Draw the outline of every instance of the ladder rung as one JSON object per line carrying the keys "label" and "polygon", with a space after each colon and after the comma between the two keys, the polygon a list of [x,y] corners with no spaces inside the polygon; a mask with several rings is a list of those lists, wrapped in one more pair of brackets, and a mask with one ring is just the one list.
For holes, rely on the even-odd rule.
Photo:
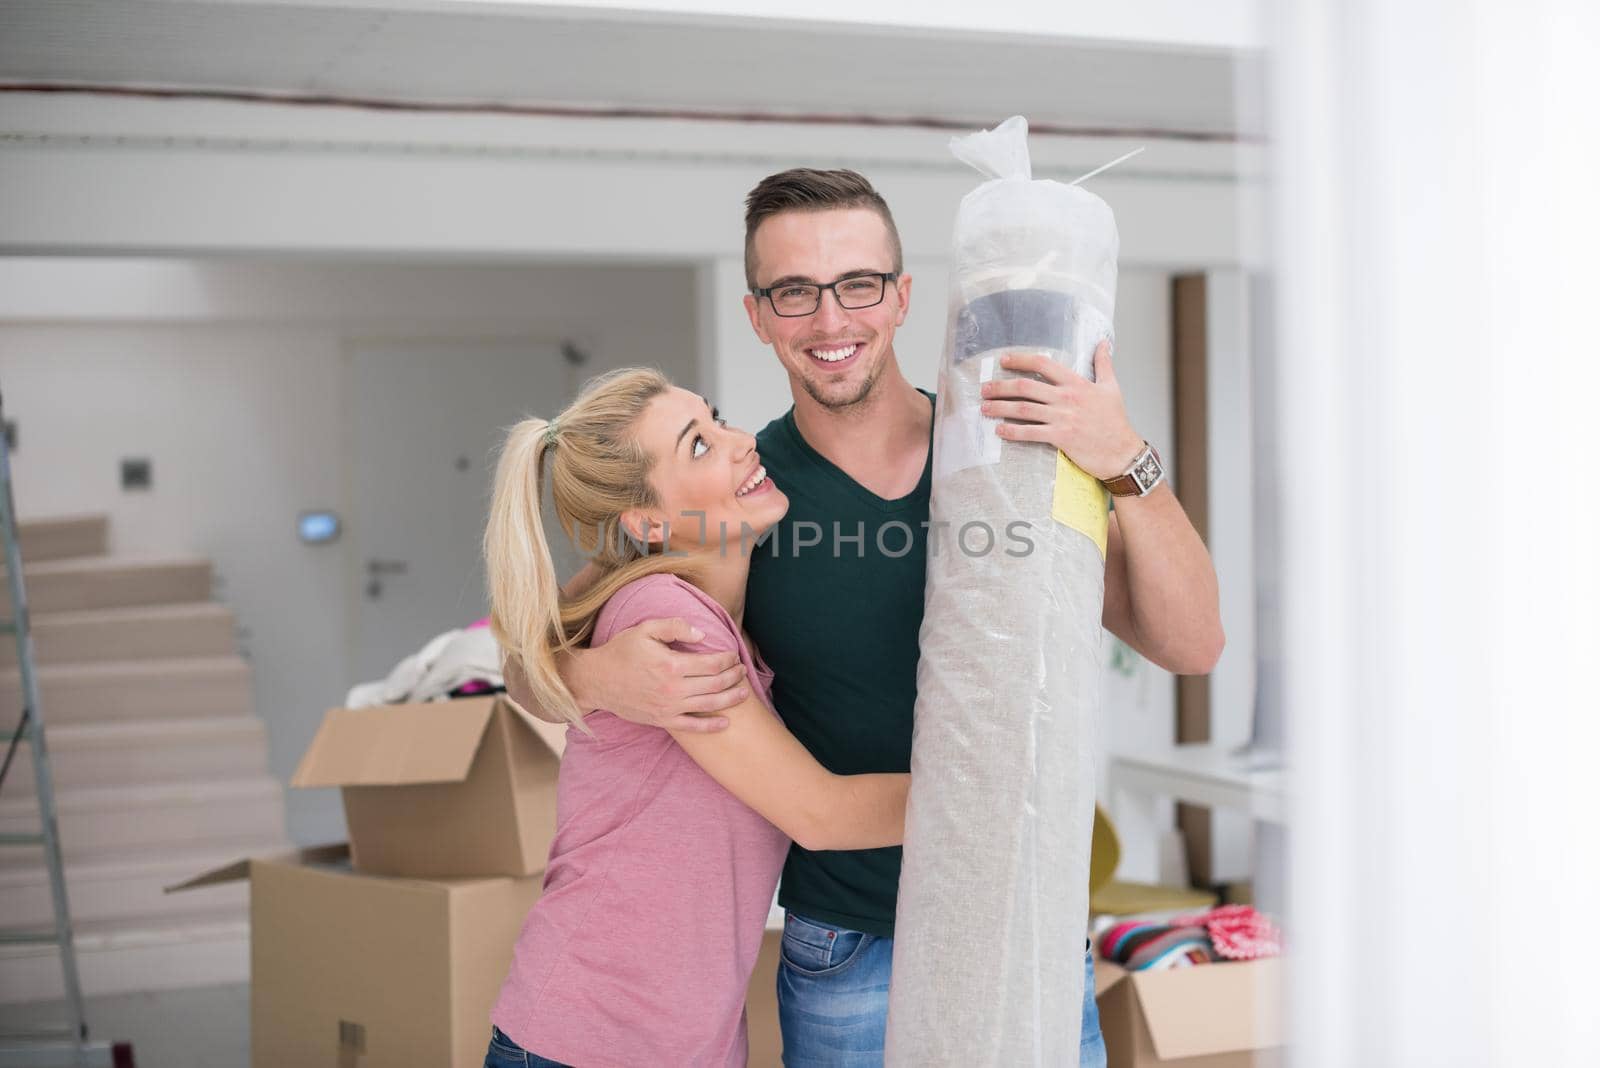
{"label": "ladder rung", "polygon": [[0,836],[0,846],[15,845],[42,845],[45,839],[43,833],[3,832]]}
{"label": "ladder rung", "polygon": [[56,929],[52,928],[10,928],[0,929],[0,944],[18,945],[23,944],[58,944]]}

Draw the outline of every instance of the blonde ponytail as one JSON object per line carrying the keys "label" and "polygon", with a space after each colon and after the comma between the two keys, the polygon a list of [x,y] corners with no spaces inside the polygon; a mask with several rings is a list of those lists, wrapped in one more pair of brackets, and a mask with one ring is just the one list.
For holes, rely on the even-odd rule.
{"label": "blonde ponytail", "polygon": [[557,650],[564,647],[560,615],[560,590],[541,518],[544,462],[549,422],[541,419],[527,419],[512,428],[501,451],[484,542],[491,607],[491,631],[503,650],[521,666],[536,697],[569,721],[581,718],[556,669]]}
{"label": "blonde ponytail", "polygon": [[[630,368],[607,373],[588,384],[574,403],[554,420],[531,418],[512,426],[502,447],[484,540],[492,632],[508,657],[523,668],[535,700],[568,721],[581,724],[582,713],[559,676],[558,656],[589,639],[601,608],[620,587],[651,573],[673,573],[695,578],[693,559],[644,550],[622,527],[621,516],[628,509],[654,507],[658,503],[649,481],[652,461],[634,437],[634,424],[651,401],[672,387],[664,375],[652,369]],[[542,495],[547,474],[556,515],[565,533],[601,572],[595,582],[579,596],[564,604],[542,521]]]}

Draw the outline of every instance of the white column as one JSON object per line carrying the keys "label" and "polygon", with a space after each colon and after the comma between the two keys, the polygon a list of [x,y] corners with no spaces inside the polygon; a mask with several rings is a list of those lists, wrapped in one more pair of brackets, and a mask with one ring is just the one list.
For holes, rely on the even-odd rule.
{"label": "white column", "polygon": [[1278,484],[1283,505],[1286,697],[1295,780],[1291,847],[1291,1002],[1296,1065],[1579,1065],[1600,1044],[1600,976],[1567,933],[1584,929],[1600,874],[1600,836],[1595,829],[1597,574],[1592,429],[1600,391],[1591,314],[1600,285],[1594,181],[1600,143],[1592,102],[1600,98],[1600,9],[1587,0],[1481,0],[1477,3],[1308,0],[1274,8],[1280,33],[1274,84],[1282,293]]}
{"label": "white column", "polygon": [[[1218,577],[1220,614],[1226,637],[1226,647],[1210,678],[1210,746],[1228,753],[1244,745],[1250,737],[1256,685],[1253,491],[1254,473],[1248,279],[1241,270],[1212,270],[1206,276],[1206,396],[1208,548]],[[1222,808],[1212,808],[1212,875],[1216,881],[1251,879],[1257,875],[1253,847],[1253,822],[1248,813]]]}
{"label": "white column", "polygon": [[699,364],[701,371],[700,390],[731,424],[756,433],[791,404],[788,379],[777,357],[755,335],[742,302],[746,289],[742,255],[725,255],[701,262],[697,272],[700,332]]}

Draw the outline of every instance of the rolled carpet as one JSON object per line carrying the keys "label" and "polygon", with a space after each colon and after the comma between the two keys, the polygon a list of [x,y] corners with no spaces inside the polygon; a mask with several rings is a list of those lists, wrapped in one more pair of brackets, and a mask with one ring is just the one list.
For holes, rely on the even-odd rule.
{"label": "rolled carpet", "polygon": [[947,337],[939,382],[927,573],[903,869],[899,888],[886,1053],[890,1065],[1060,1065],[1077,1064],[1093,805],[1107,506],[1104,488],[1046,444],[1003,441],[979,411],[981,382],[1011,375],[997,365],[1007,351],[1042,352],[1089,378],[1096,343],[1110,336],[1116,284],[1117,231],[1106,203],[1078,187],[1031,179],[1024,121],[1016,117],[996,129],[952,142],[952,151],[993,178],[963,198],[957,215]]}

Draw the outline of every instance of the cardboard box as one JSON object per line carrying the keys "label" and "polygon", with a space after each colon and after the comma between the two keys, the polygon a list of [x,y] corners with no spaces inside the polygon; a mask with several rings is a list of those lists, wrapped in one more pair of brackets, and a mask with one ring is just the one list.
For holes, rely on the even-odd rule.
{"label": "cardboard box", "polygon": [[367,873],[433,878],[531,874],[544,870],[553,834],[557,776],[566,728],[534,719],[502,696],[329,711],[291,781],[293,787],[341,787],[355,869]]}
{"label": "cardboard box", "polygon": [[769,926],[765,933],[757,962],[747,989],[746,1010],[749,1044],[748,1068],[782,1068],[782,1045],[776,993],[776,981],[782,937],[781,927],[774,929]]}
{"label": "cardboard box", "polygon": [[1096,958],[1096,994],[1108,1056],[1108,1068],[1267,1068],[1284,1064],[1280,959],[1217,963],[1155,971],[1127,972],[1118,965]]}
{"label": "cardboard box", "polygon": [[488,1045],[490,1011],[504,979],[526,912],[539,895],[542,877],[426,880],[365,875],[337,865],[346,852],[343,846],[243,861],[202,875],[170,890],[248,879],[251,891],[251,1060],[255,1068],[473,1068],[481,1067]]}
{"label": "cardboard box", "polygon": [[[490,1014],[528,910],[538,898],[543,877],[431,880],[365,875],[348,868],[349,848],[343,844],[236,862],[168,888],[168,893],[248,879],[251,892],[251,1039],[253,1068],[480,1068],[487,1048]],[[775,985],[782,931],[768,929],[748,988],[749,1068],[782,1068]]]}

